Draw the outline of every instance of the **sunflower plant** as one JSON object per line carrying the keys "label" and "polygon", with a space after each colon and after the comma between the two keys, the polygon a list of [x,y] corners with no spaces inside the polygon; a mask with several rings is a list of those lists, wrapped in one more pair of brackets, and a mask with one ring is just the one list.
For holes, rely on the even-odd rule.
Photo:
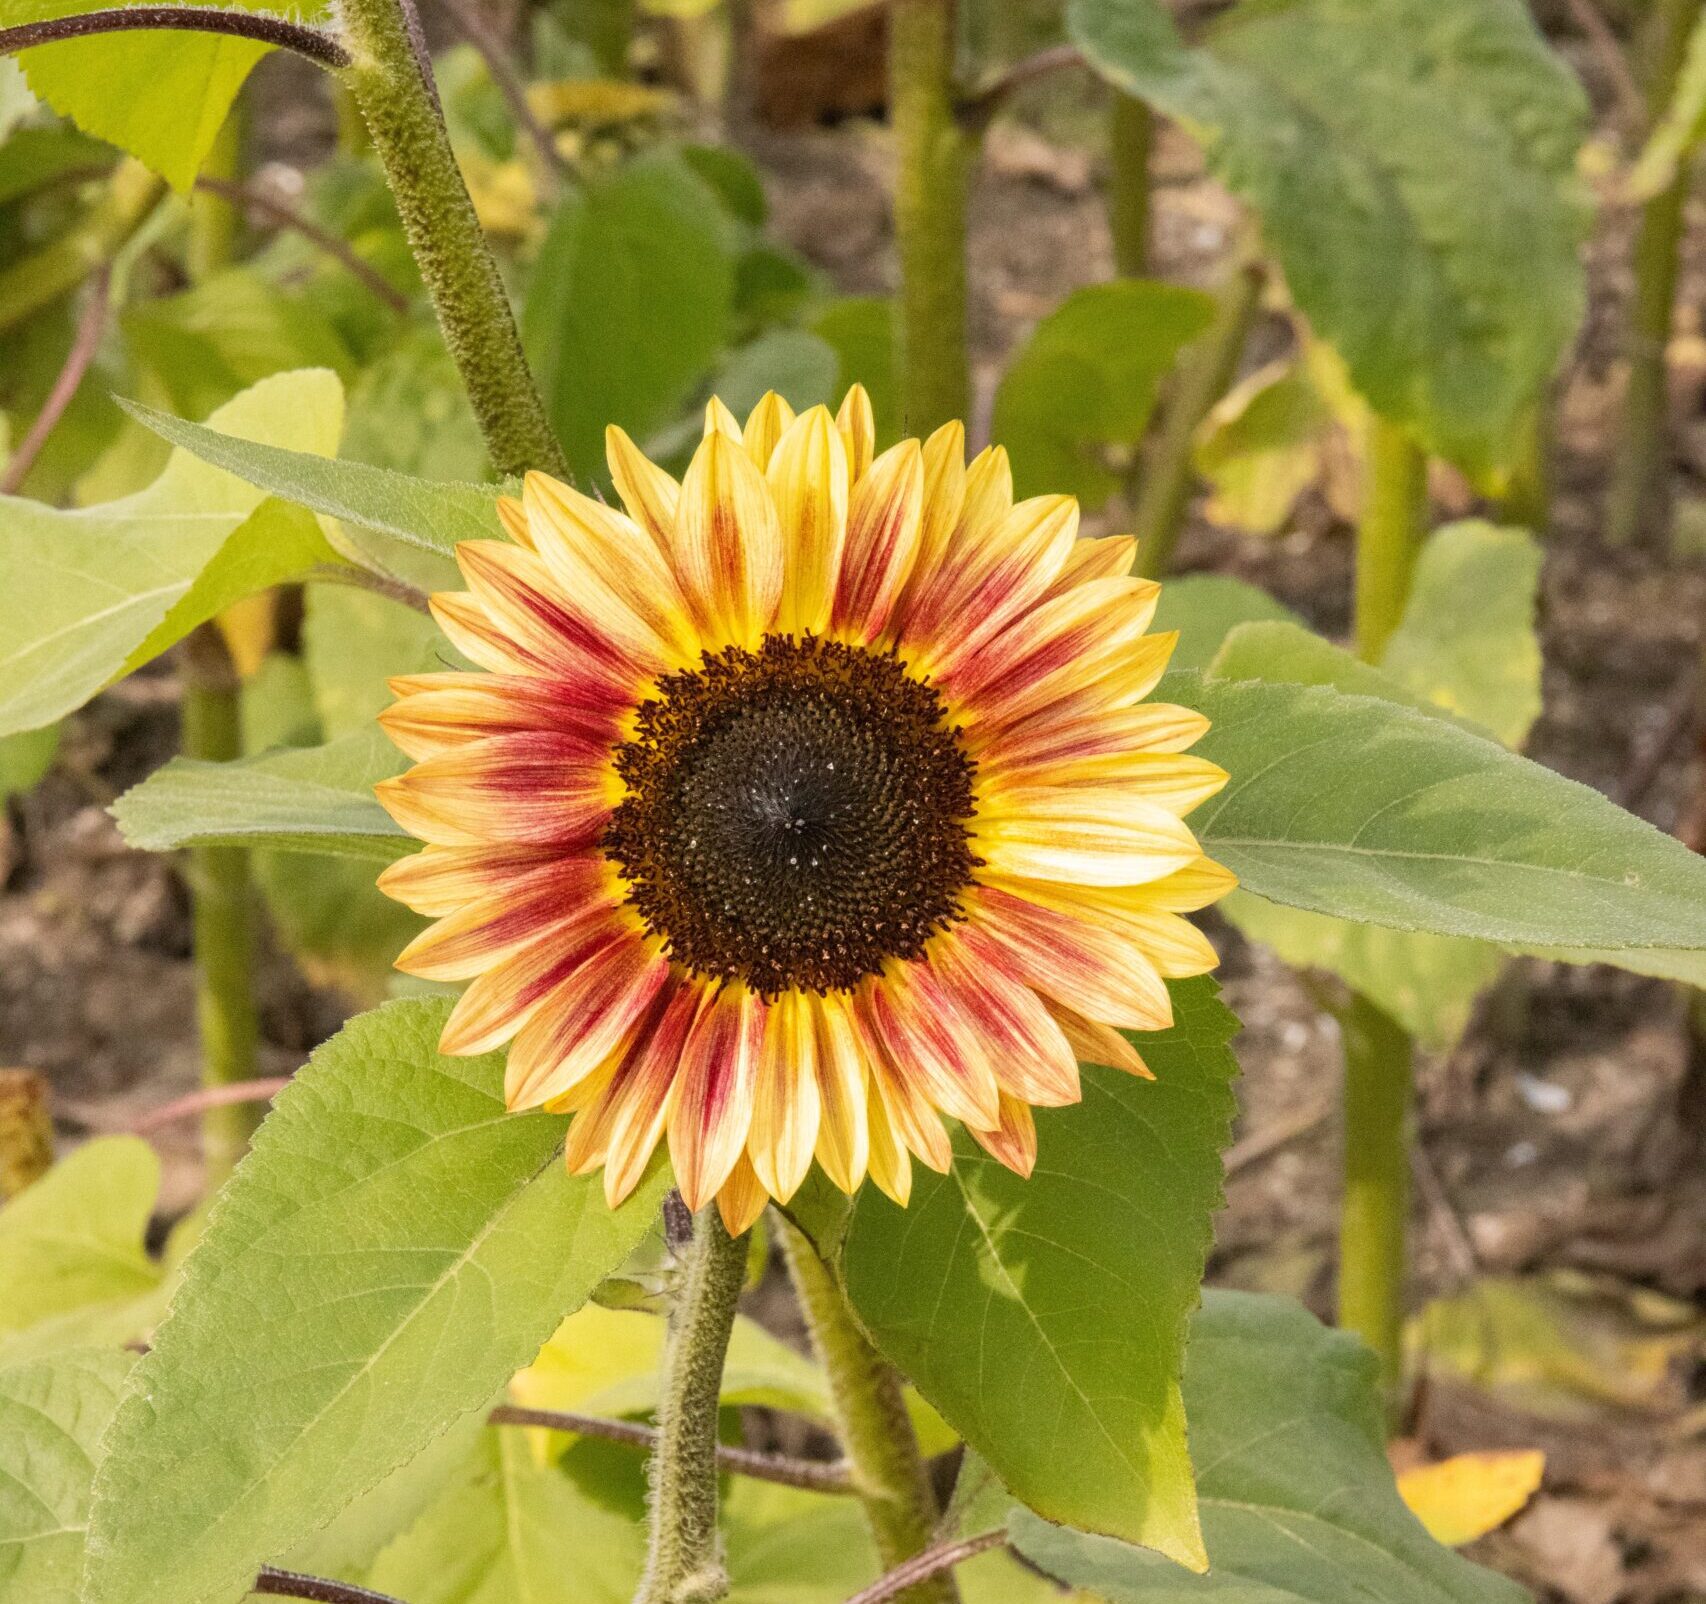
{"label": "sunflower plant", "polygon": [[[1005,442],[968,449],[963,314],[963,170],[989,95],[953,98],[951,6],[896,0],[892,49],[902,267],[893,394],[881,409],[851,371],[832,409],[799,382],[671,423],[693,381],[616,374],[600,419],[573,358],[596,342],[574,315],[619,301],[598,268],[631,219],[677,217],[707,157],[650,156],[562,206],[518,329],[407,3],[348,0],[335,19],[194,8],[0,16],[45,97],[178,184],[194,178],[256,46],[291,49],[334,74],[363,117],[493,475],[424,479],[348,449],[366,423],[333,370],[292,363],[208,408],[125,403],[127,427],[167,456],[147,488],[78,510],[0,501],[21,561],[0,604],[19,645],[0,666],[4,735],[36,732],[256,591],[302,581],[319,653],[385,658],[384,707],[262,748],[173,759],[113,807],[136,848],[263,852],[267,883],[338,900],[372,884],[423,922],[390,943],[398,979],[290,1078],[228,1182],[150,1255],[158,1163],[134,1138],[90,1142],[0,1210],[0,1465],[25,1496],[0,1503],[0,1585],[28,1604],[214,1604],[250,1593],[360,1603],[988,1600],[1344,1597],[1496,1604],[1519,1591],[1445,1548],[1407,1511],[1385,1459],[1380,1361],[1285,1300],[1202,1291],[1237,1069],[1200,912],[1232,893],[1408,953],[1431,938],[1706,982],[1706,865],[1609,801],[1528,761],[1415,685],[1398,632],[1356,658],[1249,598],[1135,575],[1132,538],[1083,531],[1074,494],[1111,493],[1174,358],[1243,336],[1264,269],[1240,265],[1231,309],[1174,287],[1126,282],[1074,298],[1008,372],[995,417],[1029,437],[1017,486]],[[1275,249],[1414,471],[1420,440],[1494,461],[1565,320],[1566,273],[1541,307],[1549,329],[1460,417],[1440,373],[1396,374],[1326,244],[1289,216]],[[1082,0],[1068,14],[1087,55],[1123,91],[1190,108],[1227,81],[1183,51],[1148,4]],[[738,1307],[778,1247],[811,1358]],[[1528,40],[1500,2],[1452,0],[1526,71]],[[1252,8],[1252,24],[1338,22],[1335,3]],[[190,86],[195,136],[159,133]],[[1267,169],[1228,165],[1271,208]],[[710,363],[709,312],[680,336]],[[80,48],[94,80],[52,71]],[[367,615],[316,605],[358,593]],[[146,56],[114,53],[146,24]]]}

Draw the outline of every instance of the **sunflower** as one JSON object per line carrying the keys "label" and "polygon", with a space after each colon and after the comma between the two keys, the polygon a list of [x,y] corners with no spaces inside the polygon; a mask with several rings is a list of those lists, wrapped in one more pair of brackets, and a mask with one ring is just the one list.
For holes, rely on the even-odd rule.
{"label": "sunflower", "polygon": [[1175,636],[1147,633],[1159,587],[1130,575],[1132,540],[1079,538],[1076,501],[1060,495],[1015,502],[1006,452],[992,447],[967,464],[959,423],[874,456],[870,402],[856,386],[835,416],[766,396],[742,427],[719,401],[679,484],[612,427],[608,466],[624,512],[536,472],[498,509],[511,541],[468,541],[456,553],[468,590],[432,598],[442,630],[478,671],[401,677],[382,724],[416,766],[378,787],[386,809],[427,848],[384,872],[382,889],[435,921],[397,960],[410,975],[468,983],[443,1030],[443,1052],[476,1055],[507,1044],[507,1106],[572,1112],[566,1159],[575,1174],[601,1167],[612,1206],[631,1193],[663,1139],[688,1206],[717,1200],[731,1233],[746,1229],[770,1198],[789,1199],[814,1162],[849,1194],[866,1178],[904,1205],[914,1162],[947,1170],[950,1116],[1005,1166],[1029,1174],[1038,1148],[1032,1109],[1077,1101],[1080,1059],[1148,1074],[1125,1035],[1172,1023],[1166,980],[1210,970],[1214,950],[1185,918],[1232,887],[1180,819],[1226,778],[1187,750],[1207,726],[1191,709],[1144,702],[1165,668]]}

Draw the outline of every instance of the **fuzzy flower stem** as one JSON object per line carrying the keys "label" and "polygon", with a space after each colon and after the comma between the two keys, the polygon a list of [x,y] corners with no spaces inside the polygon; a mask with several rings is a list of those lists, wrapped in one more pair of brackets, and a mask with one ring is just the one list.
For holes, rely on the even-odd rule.
{"label": "fuzzy flower stem", "polygon": [[453,153],[411,0],[345,0],[342,15],[353,60],[342,75],[369,129],[413,251],[497,471],[515,475],[535,467],[564,477],[567,468],[525,357],[506,290]]}
{"label": "fuzzy flower stem", "polygon": [[[789,1269],[819,1359],[828,1376],[839,1432],[852,1469],[853,1481],[884,1568],[891,1572],[930,1548],[939,1513],[896,1373],[880,1358],[859,1327],[834,1276],[810,1242],[791,1222],[782,1222],[779,1233]],[[950,1574],[930,1572],[895,1596],[904,1604],[958,1604],[958,1590]]]}
{"label": "fuzzy flower stem", "polygon": [[896,341],[905,432],[923,435],[968,411],[966,216],[969,142],[957,118],[953,78],[956,9],[951,0],[894,0],[889,13],[889,79],[897,168],[893,205],[901,273]]}
{"label": "fuzzy flower stem", "polygon": [[717,1532],[718,1412],[722,1374],[746,1263],[746,1237],[730,1238],[714,1203],[696,1213],[691,1243],[686,1244],[680,1288],[671,1315],[661,1388],[657,1442],[651,1465],[648,1563],[633,1604],[712,1604],[726,1596],[729,1585]]}

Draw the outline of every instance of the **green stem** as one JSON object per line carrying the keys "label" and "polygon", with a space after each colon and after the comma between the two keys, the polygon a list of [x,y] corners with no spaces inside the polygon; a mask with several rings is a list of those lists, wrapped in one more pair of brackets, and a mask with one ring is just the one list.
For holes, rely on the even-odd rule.
{"label": "green stem", "polygon": [[1121,277],[1142,277],[1147,269],[1151,216],[1149,167],[1154,135],[1154,116],[1145,101],[1115,90],[1109,112],[1109,151],[1110,167],[1108,205],[1115,271]]}
{"label": "green stem", "polygon": [[1402,1330],[1409,1189],[1408,1129],[1413,1077],[1413,1046],[1408,1033],[1366,997],[1354,994],[1339,1016],[1344,1046],[1344,1189],[1341,1214],[1338,1301],[1339,1325],[1359,1335],[1377,1354],[1390,1417],[1398,1405],[1402,1372]]}
{"label": "green stem", "polygon": [[900,269],[896,350],[904,426],[907,433],[925,435],[946,422],[966,416],[969,400],[967,336],[966,222],[969,140],[956,119],[954,85],[955,7],[952,0],[893,0],[889,14],[890,103],[896,151],[894,210]]}
{"label": "green stem", "polygon": [[[203,1086],[212,1088],[255,1078],[259,1029],[253,991],[254,919],[247,851],[237,847],[207,846],[192,849],[189,856],[197,1014],[201,1042]],[[225,643],[215,624],[202,624],[185,644],[181,745],[185,757],[225,763],[242,756],[237,676]],[[262,1110],[254,1103],[242,1102],[207,1108],[203,1115],[203,1149],[207,1191],[216,1190],[240,1158]]]}
{"label": "green stem", "polygon": [[506,290],[451,148],[411,0],[345,0],[341,13],[353,61],[343,76],[365,119],[411,245],[497,470],[513,475],[534,467],[566,475],[566,465],[525,358]]}
{"label": "green stem", "polygon": [[1170,568],[1192,487],[1192,447],[1199,425],[1230,386],[1259,305],[1262,275],[1259,265],[1246,260],[1235,265],[1218,291],[1216,309],[1208,330],[1181,355],[1163,399],[1160,421],[1141,458],[1141,477],[1132,510],[1132,532],[1138,539],[1137,571],[1148,578],[1162,578]]}
{"label": "green stem", "polygon": [[1551,487],[1550,458],[1552,443],[1552,393],[1548,384],[1521,428],[1518,454],[1498,513],[1505,523],[1530,530],[1538,537],[1544,538],[1550,526]]}
{"label": "green stem", "polygon": [[[1634,248],[1633,287],[1626,335],[1628,378],[1605,514],[1605,539],[1612,545],[1628,545],[1664,500],[1669,433],[1666,358],[1679,276],[1686,204],[1692,177],[1691,151],[1679,158],[1671,182],[1644,204]],[[1655,0],[1649,19],[1647,89],[1648,127],[1655,125],[1670,103],[1686,58],[1689,39],[1702,10],[1702,0]]]}
{"label": "green stem", "polygon": [[722,1374],[746,1265],[747,1237],[730,1238],[713,1203],[696,1213],[692,1240],[685,1249],[679,1290],[672,1309],[659,1404],[657,1444],[651,1467],[649,1561],[634,1604],[711,1604],[727,1595],[729,1585],[717,1532],[718,1414]]}
{"label": "green stem", "polygon": [[[190,279],[198,282],[230,264],[234,256],[242,217],[238,207],[222,187],[198,188],[189,198],[189,229],[187,264]],[[203,165],[204,176],[229,184],[240,176],[242,120],[242,99],[233,104]]]}
{"label": "green stem", "polygon": [[[907,1410],[898,1375],[877,1354],[860,1329],[835,1278],[806,1237],[790,1222],[782,1223],[780,1234],[789,1269],[819,1359],[828,1377],[843,1448],[884,1570],[892,1570],[930,1547],[939,1512]],[[917,1583],[900,1596],[903,1604],[957,1604],[958,1590],[951,1576],[944,1573]]]}
{"label": "green stem", "polygon": [[1376,415],[1369,424],[1365,442],[1363,506],[1357,536],[1355,595],[1356,647],[1365,661],[1377,663],[1403,615],[1425,527],[1427,483],[1426,455],[1403,427]]}

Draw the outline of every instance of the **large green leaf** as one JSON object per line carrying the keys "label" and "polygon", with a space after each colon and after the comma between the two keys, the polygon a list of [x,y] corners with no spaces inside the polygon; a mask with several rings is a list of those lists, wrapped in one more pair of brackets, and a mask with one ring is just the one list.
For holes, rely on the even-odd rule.
{"label": "large green leaf", "polygon": [[1169,1604],[1214,1599],[1230,1604],[1308,1604],[1355,1599],[1391,1604],[1521,1604],[1523,1589],[1436,1543],[1404,1505],[1385,1457],[1375,1360],[1355,1337],[1323,1327],[1303,1309],[1278,1298],[1210,1290],[1192,1326],[1184,1385],[1210,1571],[1198,1578],[1135,1546],[1047,1524],[1022,1508],[1013,1512],[1009,1530],[1018,1551],[1046,1571],[1115,1604]]}
{"label": "large green leaf", "polygon": [[613,177],[564,198],[542,243],[523,310],[522,335],[570,466],[577,474],[604,477],[604,427],[614,422],[641,438],[665,421],[705,374],[728,336],[734,284],[734,235],[715,194],[687,163],[671,153],[634,160]]}
{"label": "large green leaf", "polygon": [[113,1415],[127,1371],[135,1362],[134,1355],[119,1350],[74,1349],[0,1369],[0,1595],[13,1604],[78,1604],[91,1490],[102,1435]]}
{"label": "large green leaf", "polygon": [[1606,961],[1641,972],[1706,984],[1706,861],[1595,792],[1443,719],[1324,686],[1202,680],[1180,673],[1165,680],[1160,694],[1202,710],[1214,725],[1193,750],[1228,769],[1231,782],[1190,821],[1209,852],[1238,874],[1245,888],[1279,903],[1397,929],[1470,937],[1577,962]]}
{"label": "large green leaf", "polygon": [[1196,48],[1187,48],[1159,0],[1071,0],[1068,31],[1098,72],[1175,119],[1205,147],[1212,170],[1257,211],[1300,309],[1346,360],[1357,388],[1381,413],[1410,425],[1432,450],[1474,469],[1497,468],[1511,456],[1517,424],[1553,370],[1581,317],[1584,281],[1576,253],[1585,214],[1572,182],[1574,157],[1586,126],[1587,100],[1571,72],[1550,53],[1522,0],[1245,0]]}
{"label": "large green leaf", "polygon": [[1100,505],[1120,485],[1119,477],[1101,458],[1110,448],[1131,449],[1141,437],[1162,381],[1183,347],[1203,332],[1212,316],[1213,301],[1201,292],[1147,280],[1121,280],[1077,290],[1041,321],[1005,371],[994,404],[992,436],[1011,452],[1017,494],[1028,495],[1045,491],[1074,494],[1090,506]]}
{"label": "large green leaf", "polygon": [[1178,631],[1180,637],[1170,662],[1175,670],[1206,671],[1230,633],[1240,625],[1258,621],[1284,622],[1302,630],[1302,621],[1293,611],[1258,587],[1229,576],[1202,574],[1171,580],[1162,587],[1154,623],[1155,631]]}
{"label": "large green leaf", "polygon": [[[190,188],[243,82],[269,47],[226,34],[183,31],[138,31],[85,38],[31,49],[21,54],[30,87],[47,103],[85,129],[134,155],[181,190]],[[9,0],[4,17],[9,25],[95,10],[88,0]],[[242,9],[268,9],[254,0],[234,0]],[[301,9],[310,15],[322,8],[312,3]]]}
{"label": "large green leaf", "polygon": [[[59,509],[16,498],[0,498],[0,522],[8,541],[8,578],[0,604],[0,733],[41,726],[76,708],[125,669],[144,646],[163,650],[175,630],[192,628],[205,605],[223,605],[239,576],[262,574],[266,584],[279,577],[277,559],[268,552],[279,525],[252,517],[265,501],[265,491],[177,450],[153,484],[131,496],[87,508]],[[220,409],[211,421],[236,440],[260,438],[286,443],[310,463],[335,450],[342,417],[341,386],[329,371],[308,370],[264,379]],[[218,560],[221,572],[195,601],[188,600],[200,574]],[[313,544],[291,536],[292,558]]]}
{"label": "large green leaf", "polygon": [[568,1177],[559,1158],[563,1119],[504,1112],[500,1055],[461,1060],[436,1053],[448,1001],[398,1001],[359,1018],[319,1051],[278,1099],[186,1264],[182,1286],[111,1432],[97,1487],[87,1591],[107,1604],[189,1604],[238,1597],[257,1566],[277,1557],[491,1396],[651,1228],[668,1176],[661,1164],[620,1211],[606,1208],[597,1179]]}
{"label": "large green leaf", "polygon": [[119,798],[111,809],[127,842],[142,850],[167,851],[191,844],[258,845],[277,850],[329,853],[388,862],[408,851],[414,841],[385,813],[372,793],[375,782],[401,772],[407,762],[376,728],[368,728],[318,747],[276,749],[234,762],[216,763],[177,757]]}
{"label": "large green leaf", "polygon": [[1232,1114],[1230,1038],[1236,1026],[1208,980],[1174,986],[1176,1026],[1140,1040],[1156,1082],[1086,1065],[1082,1104],[1038,1113],[1040,1154],[1034,1175],[1022,1180],[989,1159],[962,1132],[949,1175],[921,1174],[904,1211],[868,1187],[858,1196],[839,1247],[840,1270],[855,1308],[881,1350],[1029,1505],[1046,1515],[1149,1545],[1194,1568],[1204,1563],[1178,1387],[1186,1318],[1196,1301],[1221,1184],[1220,1156]]}

